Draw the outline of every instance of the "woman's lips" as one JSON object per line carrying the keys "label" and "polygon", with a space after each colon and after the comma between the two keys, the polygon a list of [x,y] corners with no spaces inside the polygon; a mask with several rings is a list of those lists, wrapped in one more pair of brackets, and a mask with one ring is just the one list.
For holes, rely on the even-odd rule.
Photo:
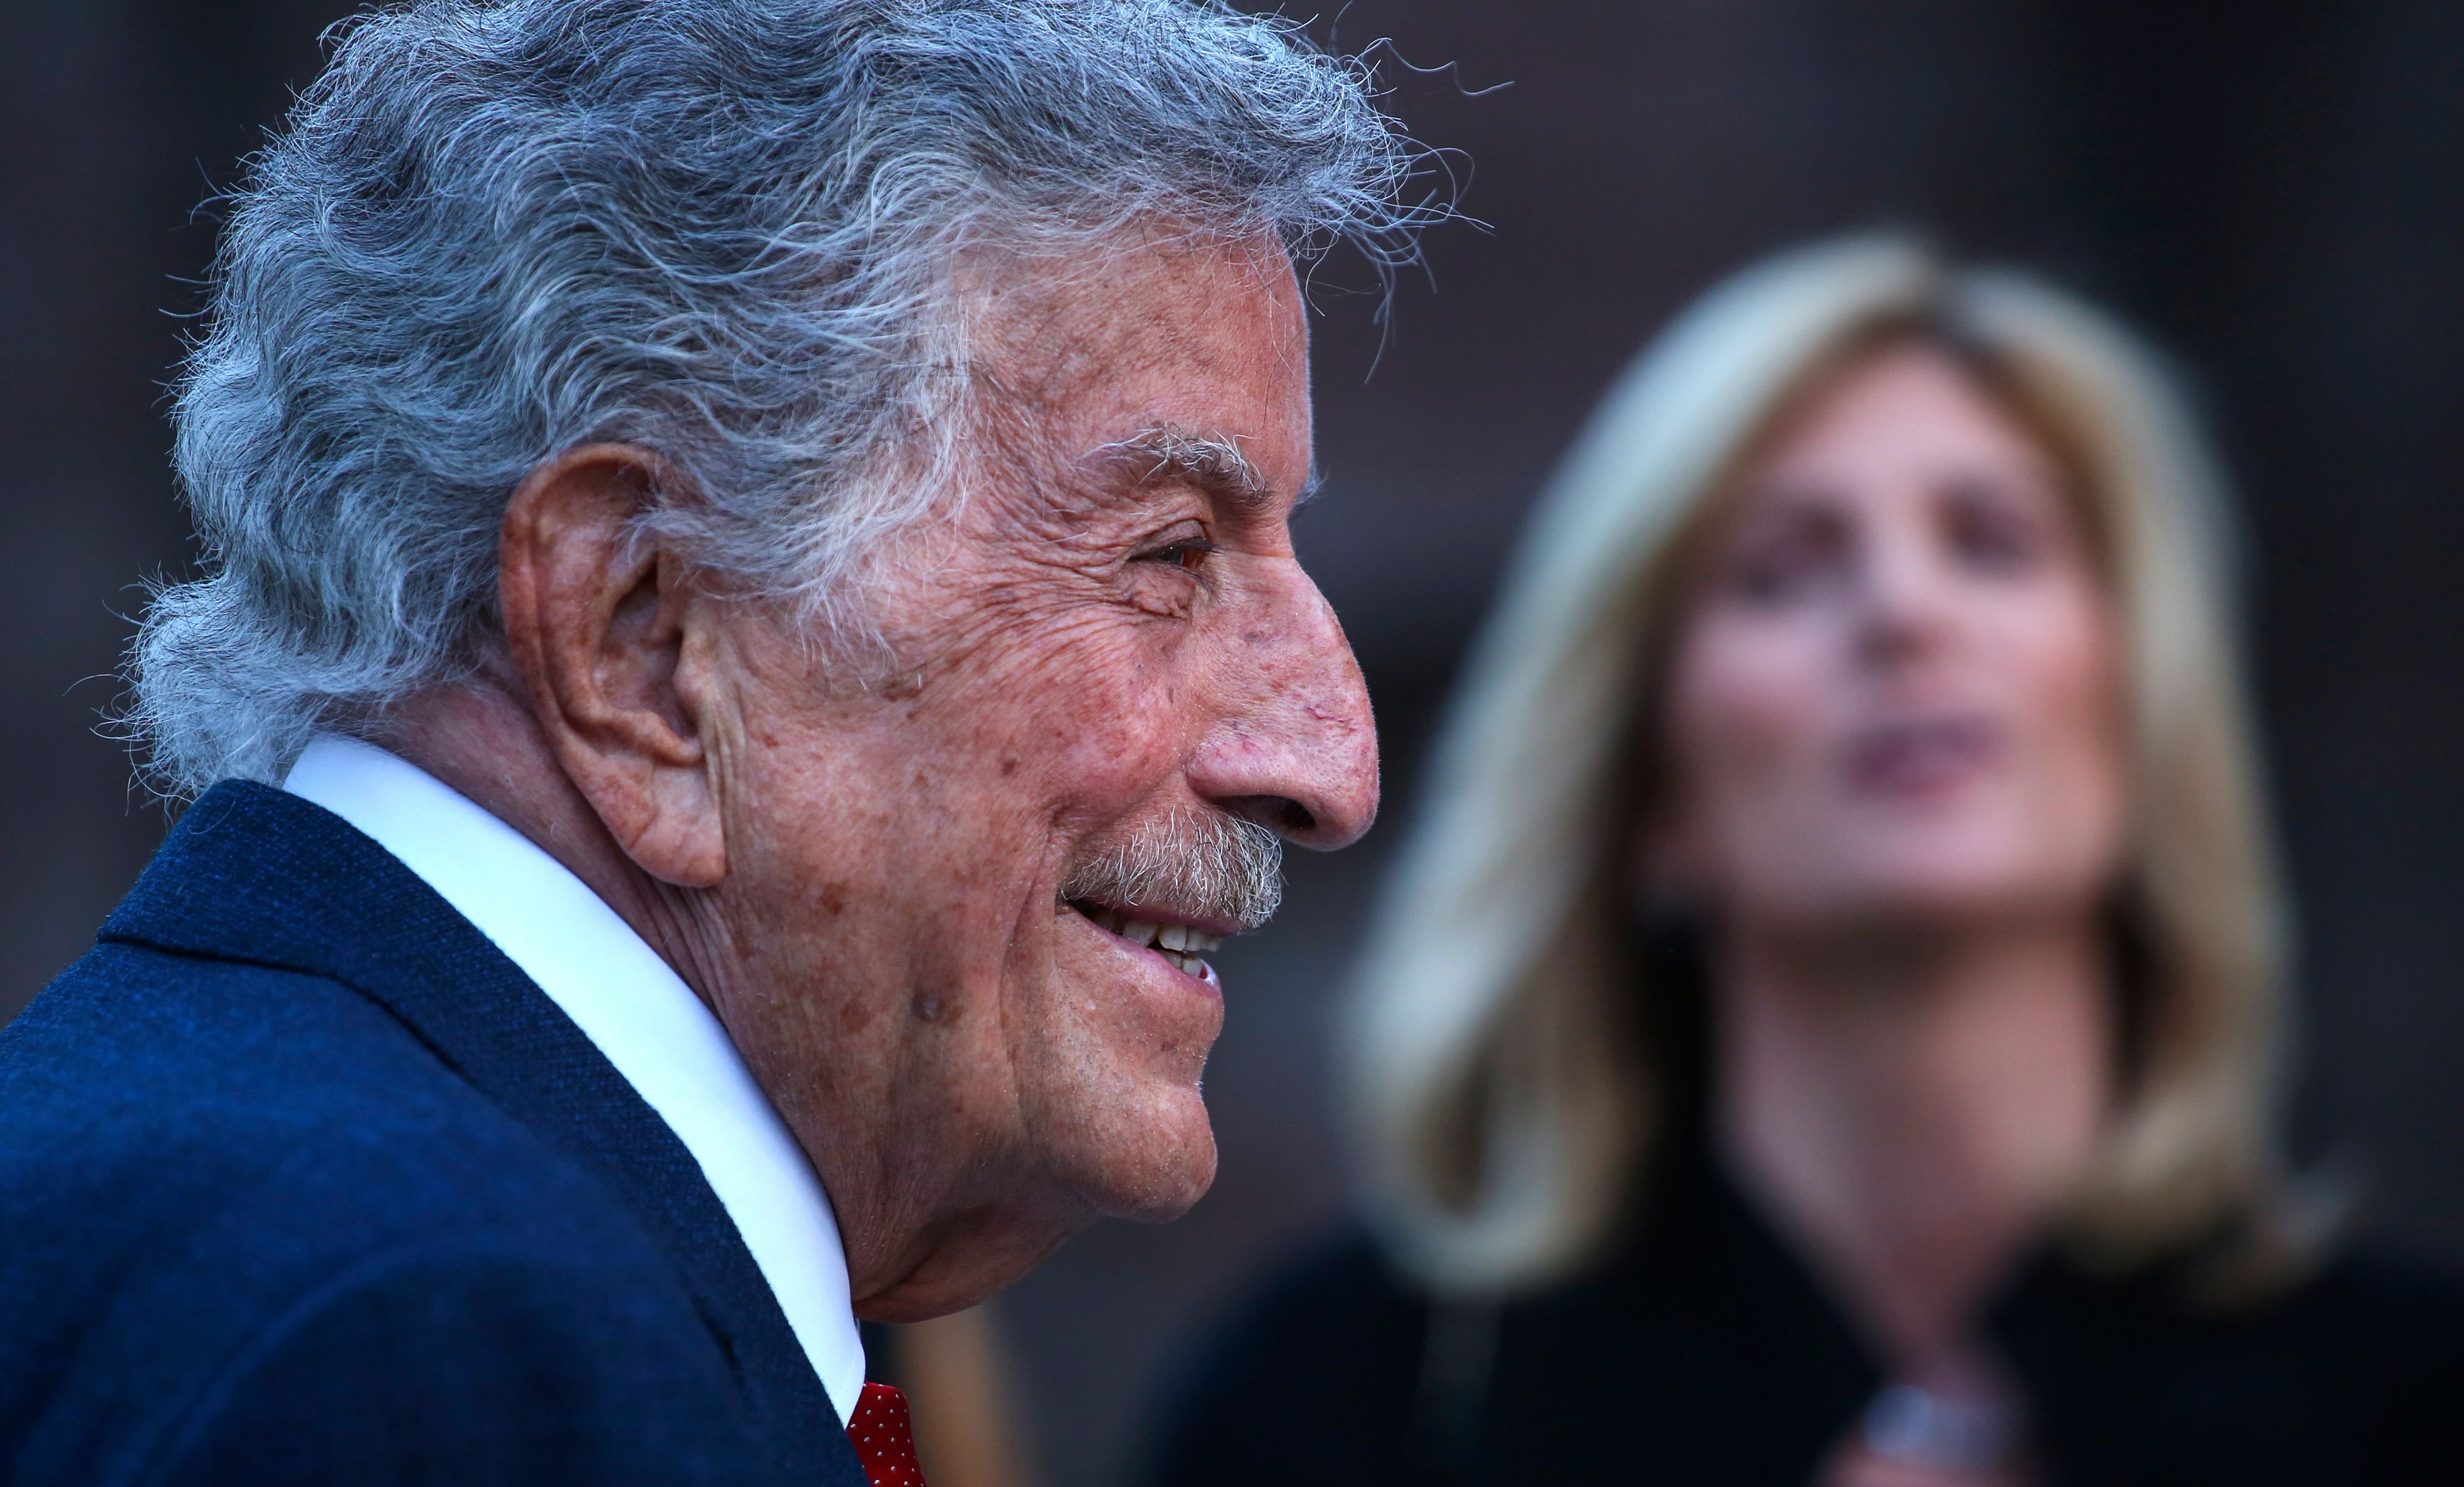
{"label": "woman's lips", "polygon": [[1844,769],[1851,786],[1861,791],[1890,795],[1926,794],[1964,783],[1990,767],[2001,752],[2001,730],[1987,718],[1968,716],[1898,721],[1863,729],[1851,740],[1844,752]]}

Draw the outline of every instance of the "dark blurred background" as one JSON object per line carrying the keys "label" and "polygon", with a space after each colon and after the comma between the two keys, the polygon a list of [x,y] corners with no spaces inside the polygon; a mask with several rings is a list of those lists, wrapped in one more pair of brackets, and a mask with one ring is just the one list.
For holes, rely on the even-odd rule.
{"label": "dark blurred background", "polygon": [[[1356,264],[1320,277],[1317,383],[1326,495],[1300,525],[1301,546],[1351,628],[1381,712],[1390,787],[1387,830],[1346,855],[1295,862],[1290,907],[1273,931],[1222,956],[1232,1017],[1208,1078],[1223,1156],[1215,1193],[1172,1229],[1099,1228],[999,1303],[1047,1482],[1078,1487],[1119,1481],[1136,1455],[1140,1413],[1256,1268],[1335,1221],[1343,1196],[1322,1032],[1393,825],[1409,815],[1421,740],[1532,494],[1606,379],[1689,295],[1744,259],[1800,236],[1881,221],[1930,225],[1957,249],[2035,263],[2133,316],[2190,366],[2241,479],[2253,540],[2253,652],[2301,909],[2306,1047],[2295,1118],[2300,1152],[2368,1175],[2365,1229],[2384,1241],[2464,1260],[2464,5],[2255,0],[2209,7],[2150,0],[1354,0],[1312,28],[1348,49],[1391,36],[1383,69],[1414,131],[1468,156],[1467,211],[1493,227],[1435,233],[1426,275],[1403,277],[1382,336]],[[8,509],[0,612],[0,1018],[80,951],[165,828],[97,725],[147,574],[184,572],[194,555],[168,482],[163,388],[213,242],[213,214],[197,211],[319,65],[318,32],[350,8],[334,0],[8,0],[0,55],[0,479]]]}

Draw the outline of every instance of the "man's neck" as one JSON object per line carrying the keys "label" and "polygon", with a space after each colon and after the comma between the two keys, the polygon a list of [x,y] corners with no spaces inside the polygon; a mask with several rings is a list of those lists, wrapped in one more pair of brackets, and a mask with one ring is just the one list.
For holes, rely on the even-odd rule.
{"label": "man's neck", "polygon": [[1821,940],[1745,933],[1732,937],[1717,1001],[1717,1140],[1742,1178],[1799,1237],[1886,1351],[1912,1357],[1954,1343],[1973,1306],[2039,1225],[2092,1151],[2111,1092],[2112,1005],[2101,939],[2092,917],[1976,928]]}
{"label": "man's neck", "polygon": [[[695,911],[693,892],[669,885],[638,867],[559,765],[549,741],[504,683],[484,677],[471,685],[427,692],[390,716],[378,742],[514,828],[574,874],[656,952],[743,1046],[728,1015],[745,988],[727,983],[723,914]],[[1072,1210],[1021,1219],[1007,1193],[952,1187],[944,1153],[913,1150],[875,1139],[865,1109],[818,1109],[766,1072],[761,1058],[748,1054],[747,1063],[824,1179],[843,1240],[858,1314],[889,1318],[889,1292],[963,1299],[916,1303],[928,1315],[966,1304],[1030,1269],[1085,1221]]]}
{"label": "man's neck", "polygon": [[671,965],[700,999],[715,1010],[714,958],[701,947],[702,930],[683,910],[676,892],[636,866],[557,764],[548,742],[529,713],[494,681],[484,678],[470,684],[424,693],[389,720],[382,741],[388,747],[522,833],[579,877]]}

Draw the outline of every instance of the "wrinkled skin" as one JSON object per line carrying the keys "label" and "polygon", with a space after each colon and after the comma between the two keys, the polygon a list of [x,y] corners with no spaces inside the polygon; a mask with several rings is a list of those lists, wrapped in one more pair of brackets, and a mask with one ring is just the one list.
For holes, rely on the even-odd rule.
{"label": "wrinkled skin", "polygon": [[[1193,245],[1158,237],[1127,243],[1100,275],[985,253],[962,267],[958,291],[982,310],[973,369],[988,413],[972,450],[967,498],[913,529],[874,566],[865,610],[889,651],[857,670],[772,608],[727,598],[672,554],[627,543],[625,526],[661,477],[654,458],[623,445],[575,450],[535,472],[508,507],[500,566],[508,655],[486,679],[411,710],[396,745],[529,832],[609,899],[714,1009],[813,1160],[838,1213],[860,1315],[908,1321],[969,1305],[1016,1277],[1093,1217],[1172,1218],[1206,1190],[1216,1155],[1198,1082],[1225,1009],[1219,988],[1109,932],[1058,897],[1073,862],[1177,811],[1245,815],[1320,849],[1347,844],[1369,826],[1378,798],[1374,731],[1362,680],[1333,614],[1294,559],[1287,523],[1311,472],[1306,321],[1290,265],[1275,244]],[[1156,430],[1237,446],[1251,478],[1155,453]],[[1239,928],[1164,903],[1140,912],[1218,932]]]}

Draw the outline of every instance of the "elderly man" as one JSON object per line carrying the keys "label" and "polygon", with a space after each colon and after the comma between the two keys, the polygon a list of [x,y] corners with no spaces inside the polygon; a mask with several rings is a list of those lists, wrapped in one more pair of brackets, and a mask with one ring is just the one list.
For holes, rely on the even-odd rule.
{"label": "elderly man", "polygon": [[1378,790],[1363,684],[1331,612],[1293,559],[1287,520],[1311,476],[1306,326],[1294,258],[1343,238],[1400,252],[1409,146],[1371,102],[1366,71],[1218,4],[1172,0],[429,0],[356,22],[241,191],[177,411],[177,459],[209,558],[204,578],[158,593],[134,653],[135,722],[186,815],[99,941],[0,1040],[0,1454],[12,1482],[911,1482],[903,1408],[865,1379],[855,1318],[923,1319],[983,1299],[1099,1215],[1169,1219],[1204,1192],[1216,1159],[1198,1079],[1224,1010],[1208,950],[1273,911],[1282,839],[1331,849],[1367,829]]}

